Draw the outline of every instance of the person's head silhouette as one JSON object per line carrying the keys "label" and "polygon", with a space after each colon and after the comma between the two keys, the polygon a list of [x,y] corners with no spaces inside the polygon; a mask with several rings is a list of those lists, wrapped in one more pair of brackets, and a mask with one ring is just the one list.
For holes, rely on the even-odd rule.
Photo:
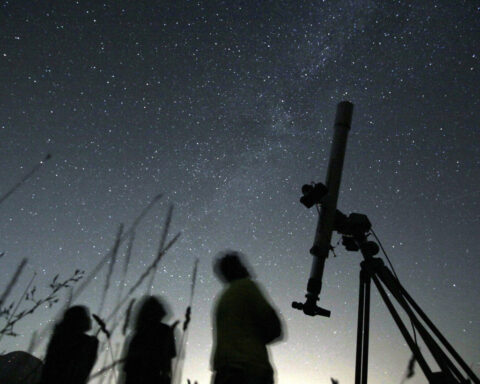
{"label": "person's head silhouette", "polygon": [[251,276],[245,264],[242,260],[244,258],[243,255],[238,252],[234,251],[227,251],[221,253],[217,258],[214,264],[214,272],[221,281],[225,283],[230,283],[236,280],[246,278],[250,278]]}
{"label": "person's head silhouette", "polygon": [[90,314],[88,308],[84,306],[73,306],[68,308],[64,314],[63,318],[58,325],[59,330],[70,332],[78,332],[83,333],[89,331],[91,328],[91,323]]}
{"label": "person's head silhouette", "polygon": [[140,304],[138,313],[136,318],[135,327],[137,330],[147,328],[154,324],[158,324],[167,314],[165,307],[161,302],[160,299],[154,296],[146,296]]}

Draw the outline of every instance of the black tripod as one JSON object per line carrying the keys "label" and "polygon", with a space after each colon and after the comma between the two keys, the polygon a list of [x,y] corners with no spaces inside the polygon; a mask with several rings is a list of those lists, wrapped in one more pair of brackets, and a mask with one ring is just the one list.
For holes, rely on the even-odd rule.
{"label": "black tripod", "polygon": [[[358,316],[356,362],[355,384],[366,384],[368,373],[368,361],[370,310],[370,288],[372,279],[382,298],[414,356],[430,384],[454,384],[471,383],[480,384],[479,379],[408,293],[390,269],[386,267],[381,259],[373,257],[379,250],[378,245],[371,241],[367,241],[367,232],[353,230],[347,235],[342,235],[343,243],[347,249],[353,251],[360,250],[365,260],[361,262]],[[416,342],[412,337],[389,296],[387,290],[406,313],[413,326],[420,336],[439,367],[440,371],[434,373],[425,359]],[[351,214],[364,219],[369,223],[362,228],[370,230],[370,223],[365,215]],[[466,379],[454,361],[461,367],[467,377]],[[445,350],[451,355],[449,357]]]}

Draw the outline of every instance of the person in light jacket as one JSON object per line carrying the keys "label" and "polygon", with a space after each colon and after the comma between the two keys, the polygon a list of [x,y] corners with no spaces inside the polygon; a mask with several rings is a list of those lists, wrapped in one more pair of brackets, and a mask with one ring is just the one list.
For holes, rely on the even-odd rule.
{"label": "person in light jacket", "polygon": [[267,346],[282,337],[282,325],[278,315],[248,271],[241,259],[242,255],[237,252],[229,251],[220,256],[214,264],[214,272],[226,286],[221,293],[214,308],[214,345],[212,359],[212,366],[214,373],[214,384],[272,384],[274,380],[274,371],[270,361]]}

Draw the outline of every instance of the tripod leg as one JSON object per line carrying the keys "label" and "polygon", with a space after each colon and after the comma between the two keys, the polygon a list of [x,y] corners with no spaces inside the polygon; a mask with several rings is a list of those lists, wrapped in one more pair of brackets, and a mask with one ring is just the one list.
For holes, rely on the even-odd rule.
{"label": "tripod leg", "polygon": [[[370,279],[367,275],[366,271],[362,269],[360,272],[359,297],[358,315],[357,324],[357,335],[356,358],[355,384],[365,384],[368,382],[362,380],[364,380],[363,370],[365,369],[364,361],[365,357],[364,355],[365,347],[364,345],[365,341],[364,337],[365,325],[365,295],[366,279]],[[368,345],[367,349],[368,352]]]}
{"label": "tripod leg", "polygon": [[[443,350],[425,327],[419,320],[409,304],[409,300],[405,295],[406,292],[398,281],[387,267],[383,266],[379,271],[378,276],[383,283],[390,291],[408,315],[415,327],[418,331],[435,360],[444,374],[456,379],[460,381],[464,380],[462,374]],[[421,315],[421,312],[416,311]],[[411,301],[414,300],[410,297]]]}
{"label": "tripod leg", "polygon": [[426,361],[408,331],[406,327],[392,303],[385,290],[383,286],[378,279],[377,275],[373,275],[372,278],[382,298],[390,312],[405,340],[409,346],[426,377],[430,384],[432,383],[433,377],[432,372]]}
{"label": "tripod leg", "polygon": [[360,270],[359,298],[358,314],[357,323],[357,335],[356,358],[355,384],[361,384],[362,355],[363,349],[363,340],[364,308],[364,287],[365,289],[363,278],[364,272],[362,268],[361,272]]}
{"label": "tripod leg", "polygon": [[369,342],[369,329],[370,307],[370,295],[371,279],[367,272],[366,275],[365,282],[365,286],[364,323],[363,351],[362,356],[363,356],[362,365],[363,365],[362,370],[362,383],[366,384],[368,379],[368,364]]}
{"label": "tripod leg", "polygon": [[436,327],[433,323],[414,300],[400,283],[398,283],[400,289],[403,295],[410,304],[414,309],[420,316],[425,323],[432,331],[438,339],[445,347],[450,354],[455,359],[465,372],[472,380],[476,384],[480,384],[480,380],[474,373],[471,369],[446,339]]}

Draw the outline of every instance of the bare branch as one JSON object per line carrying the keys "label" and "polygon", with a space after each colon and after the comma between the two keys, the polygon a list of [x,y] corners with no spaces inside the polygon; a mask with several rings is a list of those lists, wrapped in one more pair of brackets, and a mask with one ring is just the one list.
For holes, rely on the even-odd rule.
{"label": "bare branch", "polygon": [[59,299],[57,295],[60,290],[64,288],[68,288],[80,280],[83,276],[84,271],[76,270],[71,277],[62,282],[57,282],[57,275],[49,286],[51,291],[46,297],[39,299],[35,299],[36,287],[34,287],[26,294],[25,299],[33,304],[30,307],[11,316],[13,305],[1,310],[0,315],[6,317],[7,321],[3,328],[0,329],[0,340],[3,335],[10,336],[17,336],[18,334],[14,332],[14,328],[17,323],[26,317],[32,314],[41,306],[45,305],[49,308],[59,301]]}

